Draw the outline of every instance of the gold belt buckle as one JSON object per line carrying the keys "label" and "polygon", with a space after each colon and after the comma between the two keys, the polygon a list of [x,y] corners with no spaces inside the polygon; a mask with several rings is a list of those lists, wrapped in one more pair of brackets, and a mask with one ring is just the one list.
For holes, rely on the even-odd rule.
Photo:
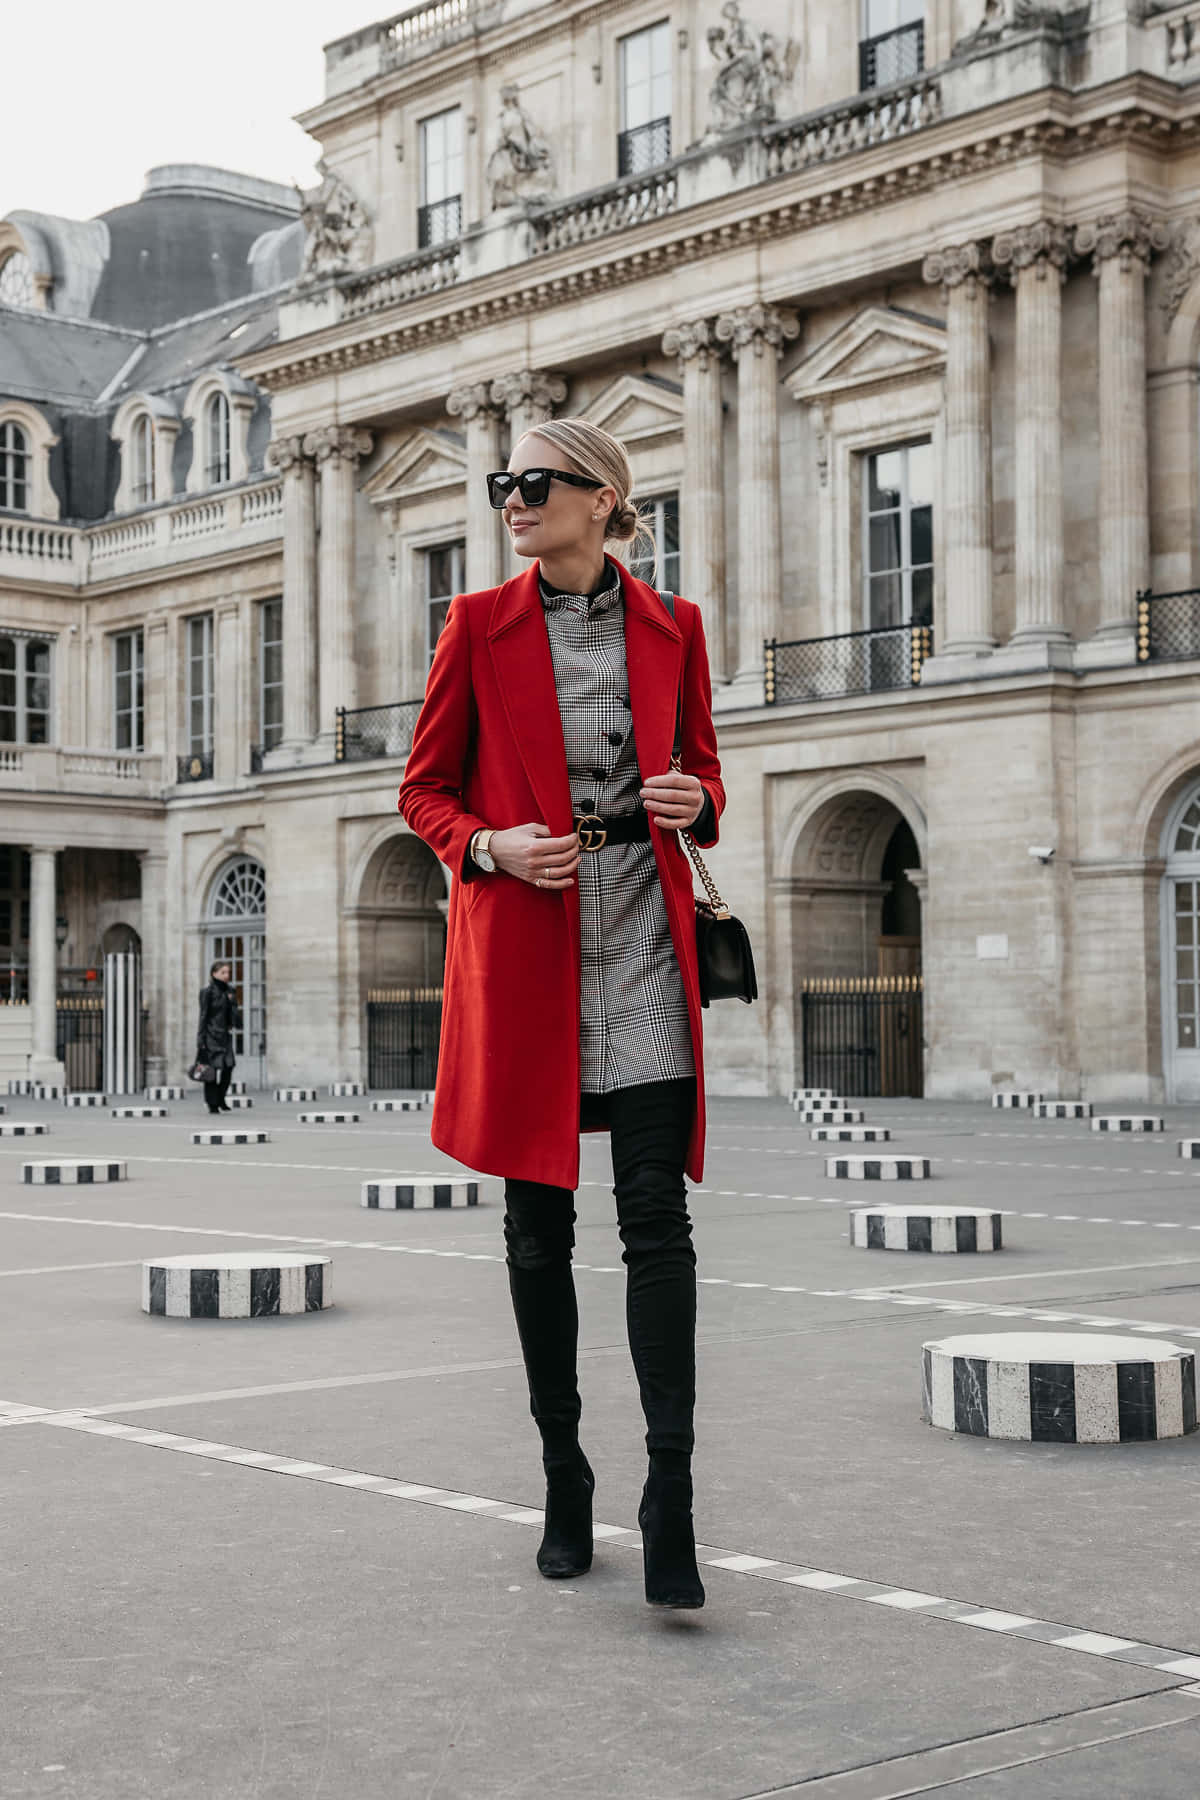
{"label": "gold belt buckle", "polygon": [[593,853],[603,848],[607,840],[608,834],[600,815],[592,814],[577,816],[574,821],[577,840],[581,851],[585,853]]}

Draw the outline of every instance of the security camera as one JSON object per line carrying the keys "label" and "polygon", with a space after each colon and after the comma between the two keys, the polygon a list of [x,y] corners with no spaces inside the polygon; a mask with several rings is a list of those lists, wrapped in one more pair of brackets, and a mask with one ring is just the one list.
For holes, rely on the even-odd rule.
{"label": "security camera", "polygon": [[1039,861],[1044,865],[1049,864],[1054,858],[1056,853],[1054,847],[1034,846],[1029,846],[1028,851],[1029,856]]}

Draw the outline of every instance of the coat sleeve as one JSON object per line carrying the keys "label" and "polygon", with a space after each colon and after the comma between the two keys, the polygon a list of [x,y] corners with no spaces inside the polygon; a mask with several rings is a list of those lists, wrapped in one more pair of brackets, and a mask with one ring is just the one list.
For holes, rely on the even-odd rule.
{"label": "coat sleeve", "polygon": [[200,1001],[199,1020],[197,1030],[197,1050],[201,1050],[205,1042],[209,1017],[209,1010],[211,991],[210,986],[206,986],[201,992]]}
{"label": "coat sleeve", "polygon": [[692,607],[693,620],[683,673],[681,715],[681,765],[684,772],[696,776],[706,791],[706,803],[694,825],[692,835],[701,847],[708,848],[717,842],[719,833],[718,822],[726,804],[711,703],[711,685],[705,636],[699,609]]}
{"label": "coat sleeve", "polygon": [[408,825],[458,877],[463,873],[473,835],[489,823],[467,809],[462,795],[478,725],[472,685],[469,618],[463,596],[454,598],[437,645],[398,798],[398,808]]}

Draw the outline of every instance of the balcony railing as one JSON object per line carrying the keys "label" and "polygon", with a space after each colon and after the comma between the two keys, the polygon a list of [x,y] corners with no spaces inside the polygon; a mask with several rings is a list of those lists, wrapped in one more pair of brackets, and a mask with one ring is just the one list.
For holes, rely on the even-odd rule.
{"label": "balcony railing", "polygon": [[844,157],[912,133],[936,122],[942,115],[942,88],[935,76],[921,76],[916,79],[866,93],[849,102],[837,104],[769,129],[765,134],[768,176],[781,175]]}
{"label": "balcony railing", "polygon": [[202,753],[195,753],[177,757],[177,783],[181,784],[213,780],[213,751]]}
{"label": "balcony railing", "polygon": [[422,4],[411,8],[387,22],[382,29],[383,64],[385,69],[397,66],[414,54],[429,50],[452,34],[461,35],[472,28],[476,17],[482,9],[481,0],[427,0]]}
{"label": "balcony railing", "polygon": [[413,733],[423,700],[414,700],[381,706],[353,709],[337,708],[335,734],[335,761],[340,763],[406,757],[411,746]]}
{"label": "balcony railing", "polygon": [[623,178],[643,174],[666,163],[671,158],[671,119],[664,117],[619,133],[618,139],[618,177]]}
{"label": "balcony railing", "polygon": [[418,245],[420,250],[427,250],[454,242],[460,237],[462,220],[462,195],[455,195],[445,199],[421,206],[418,210]]}
{"label": "balcony railing", "polygon": [[913,79],[924,67],[924,23],[918,20],[860,42],[859,51],[860,89],[865,90]]}
{"label": "balcony railing", "polygon": [[363,274],[342,278],[339,285],[344,296],[344,317],[350,319],[386,308],[453,285],[458,279],[461,254],[458,239],[450,243],[439,245]]}
{"label": "balcony railing", "polygon": [[1139,662],[1183,660],[1200,658],[1200,590],[1195,589],[1158,594],[1146,589],[1137,595],[1137,656]]}
{"label": "balcony railing", "polygon": [[932,629],[928,625],[912,624],[804,640],[765,642],[765,705],[829,699],[909,688],[919,684],[924,663],[932,651]]}
{"label": "balcony railing", "polygon": [[141,752],[108,752],[52,746],[6,745],[0,750],[0,787],[22,791],[76,791],[105,794],[115,791],[127,793],[137,787],[152,793],[160,791],[164,783],[164,761],[160,755]]}
{"label": "balcony railing", "polygon": [[549,253],[672,213],[677,205],[677,180],[675,167],[666,167],[615,183],[542,211],[535,221],[535,253]]}

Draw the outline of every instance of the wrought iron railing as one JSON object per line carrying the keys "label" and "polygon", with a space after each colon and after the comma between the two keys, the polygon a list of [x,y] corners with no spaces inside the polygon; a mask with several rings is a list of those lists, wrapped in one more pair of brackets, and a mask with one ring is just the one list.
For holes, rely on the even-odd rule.
{"label": "wrought iron railing", "polygon": [[765,643],[764,704],[828,699],[918,686],[924,662],[932,652],[932,627],[922,624],[912,624],[811,639],[782,642],[772,639]]}
{"label": "wrought iron railing", "polygon": [[181,784],[209,780],[213,779],[213,751],[203,752],[177,757],[177,783]]}
{"label": "wrought iron railing", "polygon": [[335,761],[341,763],[405,757],[411,747],[413,732],[423,701],[415,700],[382,706],[352,709],[337,708],[335,728]]}
{"label": "wrought iron railing", "polygon": [[623,178],[644,173],[667,162],[671,156],[671,121],[668,116],[621,132],[618,137],[618,177]]}
{"label": "wrought iron railing", "polygon": [[1160,594],[1145,589],[1137,595],[1137,657],[1140,662],[1200,658],[1200,588]]}
{"label": "wrought iron railing", "polygon": [[462,195],[455,195],[442,200],[421,206],[418,210],[418,247],[422,250],[453,242],[461,236],[462,204]]}
{"label": "wrought iron railing", "polygon": [[912,78],[924,69],[924,23],[920,21],[904,25],[860,42],[859,51],[860,89],[864,91]]}

